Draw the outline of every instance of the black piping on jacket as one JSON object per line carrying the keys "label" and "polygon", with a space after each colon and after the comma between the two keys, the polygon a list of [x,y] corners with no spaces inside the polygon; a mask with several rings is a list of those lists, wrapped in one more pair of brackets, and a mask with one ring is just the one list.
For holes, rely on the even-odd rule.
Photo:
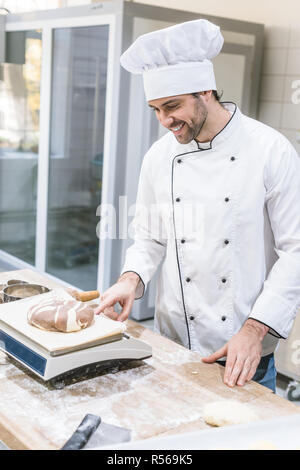
{"label": "black piping on jacket", "polygon": [[[177,158],[181,156],[192,154],[199,152],[210,150],[212,149],[212,143],[215,138],[224,130],[232,119],[236,112],[237,106],[235,106],[235,109],[231,117],[224,127],[216,134],[210,142],[210,148],[203,148],[199,147],[199,143],[194,139],[197,143],[198,149],[196,150],[179,154],[174,157],[172,162],[171,183],[171,195],[172,199],[173,217],[173,222],[175,241],[176,256],[180,283],[182,300],[183,307],[188,337],[188,346],[191,350],[191,342],[188,321],[185,304],[183,288],[181,272],[178,254],[178,248],[177,244],[176,231],[174,211],[174,196],[173,192],[174,184],[173,186],[174,177],[173,179],[174,173],[174,163]],[[230,103],[232,102],[227,102]]]}

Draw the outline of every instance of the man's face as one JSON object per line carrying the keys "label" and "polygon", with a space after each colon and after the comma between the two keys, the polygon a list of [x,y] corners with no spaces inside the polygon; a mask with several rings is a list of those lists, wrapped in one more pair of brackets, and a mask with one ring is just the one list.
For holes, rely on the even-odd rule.
{"label": "man's face", "polygon": [[208,112],[205,104],[200,95],[196,96],[189,94],[185,94],[172,97],[156,99],[148,102],[149,106],[154,110],[159,121],[163,126],[172,131],[178,142],[182,144],[186,144],[190,142],[198,136],[205,122]]}

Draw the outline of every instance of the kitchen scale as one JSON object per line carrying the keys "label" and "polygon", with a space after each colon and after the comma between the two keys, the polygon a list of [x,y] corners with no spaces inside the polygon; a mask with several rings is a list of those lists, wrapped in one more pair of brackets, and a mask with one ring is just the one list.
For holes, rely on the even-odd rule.
{"label": "kitchen scale", "polygon": [[66,333],[46,331],[30,325],[27,321],[27,313],[30,307],[36,304],[40,299],[44,300],[52,298],[68,299],[73,298],[63,289],[53,289],[53,291],[16,301],[0,304],[0,349],[16,360],[46,382],[50,381],[54,385],[63,383],[63,378],[79,372],[83,374],[88,369],[93,369],[124,361],[145,359],[152,355],[152,347],[142,341],[131,337],[125,333],[126,327],[124,323],[112,320],[102,315],[95,315],[94,323],[87,328],[76,332]]}

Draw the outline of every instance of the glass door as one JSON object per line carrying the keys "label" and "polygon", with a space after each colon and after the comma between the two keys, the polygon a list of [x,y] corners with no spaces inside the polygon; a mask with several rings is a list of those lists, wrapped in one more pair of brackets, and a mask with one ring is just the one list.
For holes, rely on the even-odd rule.
{"label": "glass door", "polygon": [[39,30],[23,31],[7,32],[6,39],[7,63],[0,64],[0,249],[30,264],[35,265],[36,226],[37,184],[39,142],[40,88],[40,84],[42,49],[42,37],[40,29]]}
{"label": "glass door", "polygon": [[48,199],[46,266],[47,272],[79,288],[86,290],[97,289],[98,254],[99,241],[95,230],[99,219],[95,211],[101,202],[106,90],[109,29],[108,25],[54,28],[52,39],[52,77],[51,100],[50,139]]}

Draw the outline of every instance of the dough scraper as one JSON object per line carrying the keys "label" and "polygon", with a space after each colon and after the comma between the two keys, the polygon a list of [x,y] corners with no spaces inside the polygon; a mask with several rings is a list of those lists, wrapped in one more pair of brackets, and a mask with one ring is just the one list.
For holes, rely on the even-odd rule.
{"label": "dough scraper", "polygon": [[93,414],[87,414],[70,438],[60,450],[75,450],[86,449],[90,450],[96,447],[130,441],[131,437],[131,431],[125,428],[102,422],[101,417]]}

